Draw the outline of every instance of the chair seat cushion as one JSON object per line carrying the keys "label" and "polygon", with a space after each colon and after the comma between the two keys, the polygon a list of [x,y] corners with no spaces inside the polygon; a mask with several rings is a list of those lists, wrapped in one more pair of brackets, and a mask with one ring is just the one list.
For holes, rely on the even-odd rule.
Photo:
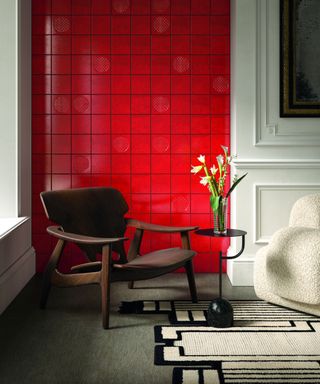
{"label": "chair seat cushion", "polygon": [[156,251],[140,256],[125,264],[114,264],[112,267],[122,269],[150,269],[161,268],[175,265],[181,263],[190,259],[196,254],[194,251],[184,249],[176,248],[170,248],[168,249],[160,250]]}

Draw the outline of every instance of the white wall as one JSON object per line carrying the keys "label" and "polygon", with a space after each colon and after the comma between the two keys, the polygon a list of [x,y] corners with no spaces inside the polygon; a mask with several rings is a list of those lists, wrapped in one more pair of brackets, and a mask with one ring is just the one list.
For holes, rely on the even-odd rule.
{"label": "white wall", "polygon": [[0,63],[0,177],[1,181],[0,196],[0,313],[5,309],[35,273],[35,253],[31,241],[31,102],[31,0],[0,0],[0,44],[1,48]]}
{"label": "white wall", "polygon": [[[231,117],[231,134],[232,152],[238,155],[234,169],[239,175],[248,172],[248,176],[239,184],[232,197],[232,210],[231,227],[248,231],[245,251],[241,257],[228,263],[228,275],[233,285],[252,285],[252,277],[254,258],[258,249],[267,244],[272,234],[279,228],[287,225],[290,210],[295,200],[306,194],[320,192],[320,118],[279,118],[279,0],[231,0],[232,14],[231,70],[232,76]],[[228,253],[233,254],[239,245],[234,241]]]}

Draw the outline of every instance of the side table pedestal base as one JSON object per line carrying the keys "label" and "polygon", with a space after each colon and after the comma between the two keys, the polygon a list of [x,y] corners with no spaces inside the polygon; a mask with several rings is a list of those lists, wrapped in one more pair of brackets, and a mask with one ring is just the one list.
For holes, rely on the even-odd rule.
{"label": "side table pedestal base", "polygon": [[210,303],[208,308],[207,315],[207,324],[214,327],[219,328],[225,328],[233,326],[233,309],[229,301],[225,299],[221,298],[217,298]]}

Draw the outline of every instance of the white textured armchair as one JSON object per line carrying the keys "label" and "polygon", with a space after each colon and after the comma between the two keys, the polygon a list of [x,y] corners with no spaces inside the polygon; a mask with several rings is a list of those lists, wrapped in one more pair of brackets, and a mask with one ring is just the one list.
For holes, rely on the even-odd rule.
{"label": "white textured armchair", "polygon": [[269,244],[258,251],[256,256],[254,272],[254,287],[258,297],[269,302],[320,316],[320,193],[301,197],[294,205],[291,211],[289,223],[289,227],[283,228],[277,231],[272,237]]}

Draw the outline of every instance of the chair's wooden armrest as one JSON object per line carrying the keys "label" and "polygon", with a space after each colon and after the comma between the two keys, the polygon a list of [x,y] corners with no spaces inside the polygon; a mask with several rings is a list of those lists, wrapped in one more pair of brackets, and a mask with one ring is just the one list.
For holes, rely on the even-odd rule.
{"label": "chair's wooden armrest", "polygon": [[144,222],[134,219],[128,218],[130,219],[126,219],[127,221],[127,225],[136,228],[140,229],[153,231],[158,232],[170,233],[181,232],[186,232],[195,230],[199,228],[200,227],[195,226],[185,227],[176,227],[166,226],[149,223]]}
{"label": "chair's wooden armrest", "polygon": [[51,226],[47,228],[47,232],[52,235],[60,239],[67,241],[73,242],[78,244],[99,245],[110,244],[121,241],[123,241],[129,239],[125,237],[117,238],[106,238],[94,237],[77,234],[65,232],[58,226]]}

